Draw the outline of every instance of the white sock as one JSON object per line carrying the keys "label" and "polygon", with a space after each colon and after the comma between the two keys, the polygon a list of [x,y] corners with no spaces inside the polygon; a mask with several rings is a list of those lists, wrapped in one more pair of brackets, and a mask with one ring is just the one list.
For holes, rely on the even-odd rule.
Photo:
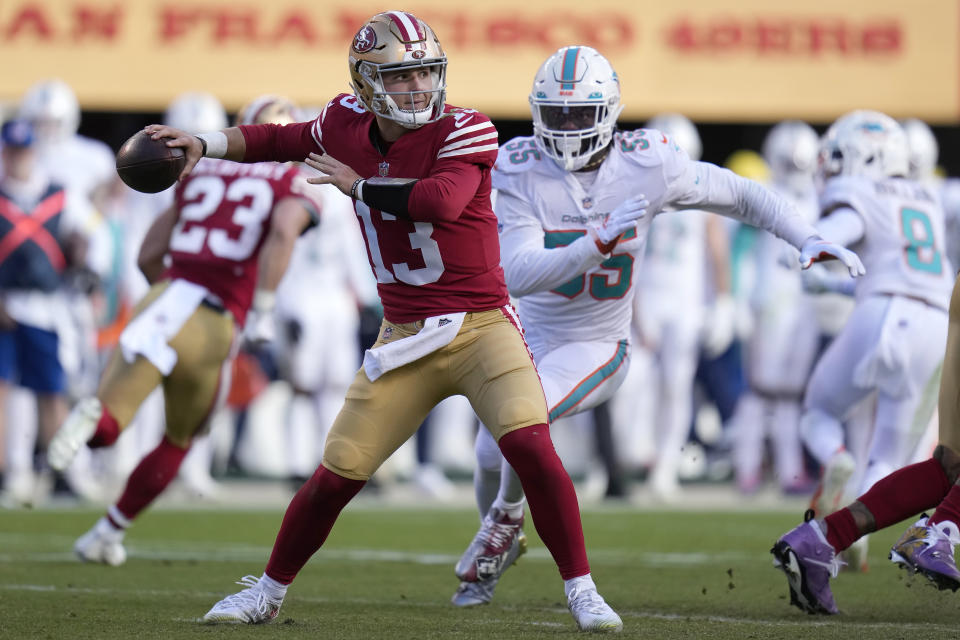
{"label": "white sock", "polygon": [[524,511],[525,499],[522,499],[518,502],[508,502],[503,499],[502,495],[498,495],[492,506],[506,513],[511,520],[517,520],[523,517]]}
{"label": "white sock", "polygon": [[564,581],[564,588],[566,596],[569,600],[570,593],[575,589],[580,591],[589,590],[596,590],[596,587],[593,581],[590,573],[580,576]]}
{"label": "white sock", "polygon": [[271,578],[265,573],[260,578],[259,583],[266,595],[271,599],[277,601],[281,601],[284,599],[288,586],[277,581]]}

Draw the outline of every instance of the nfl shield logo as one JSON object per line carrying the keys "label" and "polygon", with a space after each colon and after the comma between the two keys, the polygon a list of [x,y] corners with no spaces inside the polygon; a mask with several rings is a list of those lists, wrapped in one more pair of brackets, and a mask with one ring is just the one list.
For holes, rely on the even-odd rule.
{"label": "nfl shield logo", "polygon": [[380,177],[387,177],[389,170],[389,163],[385,162],[381,162],[379,165],[379,170],[378,172]]}
{"label": "nfl shield logo", "polygon": [[590,209],[593,207],[594,203],[593,199],[588,196],[583,198],[582,203],[582,207],[585,209]]}
{"label": "nfl shield logo", "polygon": [[391,337],[393,332],[393,328],[388,326],[384,329],[383,334],[383,340],[387,340]]}

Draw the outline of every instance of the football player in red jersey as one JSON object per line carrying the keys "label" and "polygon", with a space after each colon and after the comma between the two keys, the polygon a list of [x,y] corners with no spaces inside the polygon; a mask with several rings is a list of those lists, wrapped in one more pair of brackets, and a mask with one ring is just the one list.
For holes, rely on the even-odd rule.
{"label": "football player in red jersey", "polygon": [[394,11],[374,15],[359,29],[350,47],[349,64],[354,94],[334,97],[314,121],[281,126],[238,127],[196,137],[154,124],[147,131],[186,151],[185,179],[202,155],[245,162],[303,160],[324,174],[310,181],[335,185],[353,198],[386,316],[376,344],[368,351],[328,437],[322,463],[289,504],[263,577],[245,579],[246,589],[217,603],[205,616],[205,621],[259,623],[276,617],[289,584],[324,541],[342,508],[354,497],[382,462],[415,432],[431,408],[450,395],[466,395],[522,481],[538,533],[558,564],[571,612],[581,630],[612,631],[622,629],[622,621],[597,592],[590,575],[574,488],[550,440],[544,393],[506,290],[500,259],[496,218],[491,207],[491,168],[497,156],[497,130],[483,113],[445,104],[446,57],[430,26],[409,13]]}
{"label": "football player in red jersey", "polygon": [[127,557],[121,542],[127,527],[166,487],[176,475],[195,435],[202,432],[228,386],[230,366],[239,344],[238,333],[246,324],[248,338],[262,338],[277,286],[288,262],[296,238],[317,220],[319,206],[309,197],[298,167],[273,163],[243,165],[206,158],[176,188],[174,204],[154,221],[141,246],[137,263],[152,285],[124,331],[100,381],[96,396],[79,401],[50,443],[47,457],[53,469],[64,470],[85,443],[94,448],[112,445],[156,385],[164,387],[166,427],[162,443],[144,457],[131,474],[121,497],[93,527],[75,542],[74,551],[81,560],[120,566]]}

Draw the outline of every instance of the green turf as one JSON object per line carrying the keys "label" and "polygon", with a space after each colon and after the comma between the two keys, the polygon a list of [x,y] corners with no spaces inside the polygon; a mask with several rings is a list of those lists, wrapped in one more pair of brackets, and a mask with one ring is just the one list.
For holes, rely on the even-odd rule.
{"label": "green turf", "polygon": [[[281,518],[282,511],[183,511],[162,509],[146,513],[126,537],[130,560],[121,568],[79,564],[69,551],[74,538],[90,526],[100,512],[86,510],[0,511],[0,638],[165,638],[361,638],[566,638],[577,632],[563,602],[561,580],[530,526],[531,552],[507,573],[491,606],[460,611],[447,603],[457,584],[451,567],[474,531],[476,514],[467,510],[408,510],[352,507],[344,513],[326,545],[298,576],[275,623],[260,627],[210,626],[196,622],[216,600],[236,590],[233,580],[262,571]],[[833,587],[842,615],[829,618],[808,616],[788,606],[786,580],[772,568],[768,550],[774,538],[797,522],[795,516],[782,513],[653,512],[624,509],[585,510],[584,523],[594,576],[603,594],[625,620],[624,638],[843,638],[956,637],[960,626],[960,595],[939,592],[891,566],[884,557],[900,526],[875,535],[871,542],[871,571],[867,574],[842,574]]]}

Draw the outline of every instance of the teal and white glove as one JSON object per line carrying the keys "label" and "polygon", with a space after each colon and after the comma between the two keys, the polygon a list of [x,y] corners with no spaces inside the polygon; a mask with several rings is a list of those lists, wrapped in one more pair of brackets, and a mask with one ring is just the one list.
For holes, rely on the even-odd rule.
{"label": "teal and white glove", "polygon": [[818,236],[814,235],[805,240],[800,250],[800,261],[802,269],[807,269],[815,262],[837,259],[848,269],[850,276],[855,277],[865,275],[865,268],[858,255],[840,245],[828,241]]}
{"label": "teal and white glove", "polygon": [[597,237],[600,243],[608,247],[607,252],[611,249],[616,240],[625,232],[634,227],[636,221],[646,215],[649,203],[642,194],[626,200],[617,206],[608,216],[603,225],[595,229]]}

